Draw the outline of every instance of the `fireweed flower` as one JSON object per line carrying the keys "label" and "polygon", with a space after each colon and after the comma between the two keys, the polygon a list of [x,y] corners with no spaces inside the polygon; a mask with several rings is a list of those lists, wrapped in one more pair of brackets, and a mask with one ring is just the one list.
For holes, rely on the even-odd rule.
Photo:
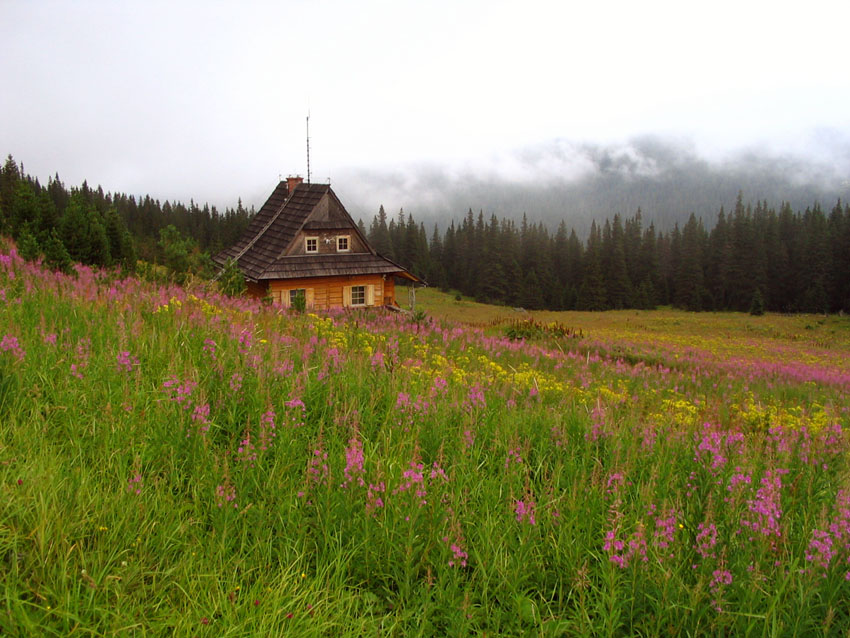
{"label": "fireweed flower", "polygon": [[606,413],[601,401],[597,401],[596,405],[591,413],[591,431],[585,434],[585,439],[591,442],[595,442],[604,437],[610,436],[610,433],[606,431]]}
{"label": "fireweed flower", "polygon": [[253,341],[253,335],[248,330],[243,330],[240,334],[238,338],[238,342],[239,348],[240,353],[245,354],[251,349]]}
{"label": "fireweed flower", "polygon": [[89,338],[83,338],[79,340],[75,350],[75,363],[72,363],[70,367],[72,376],[81,379],[85,378],[82,371],[89,366],[91,342]]}
{"label": "fireweed flower", "polygon": [[463,434],[464,444],[466,450],[470,449],[474,446],[475,438],[475,434],[470,430],[465,430]]}
{"label": "fireweed flower", "polygon": [[528,500],[516,500],[514,511],[517,521],[522,523],[525,519],[531,525],[536,525],[535,510],[536,505],[534,501]]}
{"label": "fireweed flower", "polygon": [[616,472],[610,475],[607,480],[605,493],[616,497],[624,481],[624,473]]}
{"label": "fireweed flower", "polygon": [[141,476],[138,472],[131,477],[128,481],[127,491],[131,493],[135,493],[137,495],[141,494],[141,489],[143,485],[143,481]]}
{"label": "fireweed flower", "polygon": [[257,453],[251,439],[250,430],[246,428],[245,436],[237,449],[237,457],[239,461],[246,463],[253,467],[257,459]]}
{"label": "fireweed flower", "polygon": [[276,439],[275,412],[270,409],[262,415],[260,423],[259,440],[259,448],[263,451],[267,451],[272,444],[275,437]]}
{"label": "fireweed flower", "polygon": [[215,341],[211,339],[205,339],[203,347],[203,351],[209,356],[212,361],[216,361],[217,359],[216,355],[217,345]]}
{"label": "fireweed flower", "polygon": [[129,351],[123,351],[118,354],[116,367],[119,372],[131,372],[134,367],[138,367],[140,363],[138,358],[131,355]]}
{"label": "fireweed flower", "polygon": [[519,448],[513,448],[509,449],[505,460],[504,469],[507,471],[512,463],[514,464],[521,465],[523,461]]}
{"label": "fireweed flower", "polygon": [[731,492],[739,485],[742,484],[751,485],[751,476],[748,474],[743,472],[741,467],[736,467],[735,473],[730,477],[728,487],[727,485],[727,490]]}
{"label": "fireweed flower", "polygon": [[226,505],[231,505],[235,509],[239,508],[236,499],[236,488],[232,483],[226,467],[225,468],[222,477],[222,482],[216,486],[215,494],[216,496],[216,503],[219,508],[221,508]]}
{"label": "fireweed flower", "polygon": [[0,351],[7,352],[11,352],[14,357],[19,361],[22,361],[25,357],[26,353],[20,345],[17,338],[11,335],[5,335],[0,342]]}
{"label": "fireweed flower", "polygon": [[307,488],[310,490],[321,485],[327,485],[330,480],[330,474],[329,467],[327,463],[328,456],[320,443],[313,451],[308,463],[307,472]]}
{"label": "fireweed flower", "polygon": [[[201,436],[203,436],[210,430],[210,420],[209,422],[210,407],[208,403],[195,405],[192,415],[192,421],[198,424],[198,431]],[[187,438],[191,433],[187,431]]]}
{"label": "fireweed flower", "polygon": [[286,425],[295,428],[304,426],[306,418],[306,406],[301,399],[295,398],[285,402],[284,406],[288,409],[285,417]]}
{"label": "fireweed flower", "polygon": [[426,496],[427,492],[424,480],[424,464],[415,460],[410,460],[408,469],[404,471],[402,475],[403,481],[393,492],[393,494],[399,494],[413,489],[421,507],[427,504]]}
{"label": "fireweed flower", "polygon": [[625,545],[623,541],[618,539],[617,536],[618,529],[615,527],[606,532],[604,539],[605,540],[603,548],[609,555],[609,561],[624,569],[628,562],[625,559],[620,553],[624,549]]}
{"label": "fireweed flower", "polygon": [[378,509],[383,508],[385,504],[383,500],[379,495],[385,493],[386,489],[384,482],[380,482],[376,484],[368,484],[366,499],[366,512],[373,513]]}
{"label": "fireweed flower", "polygon": [[349,441],[349,446],[345,449],[346,465],[343,471],[345,479],[340,487],[345,489],[354,481],[361,486],[366,485],[363,478],[364,470],[364,457],[362,444],[356,437],[352,437]]}
{"label": "fireweed flower", "polygon": [[448,481],[448,477],[446,473],[439,464],[435,461],[432,466],[432,469],[430,473],[430,478],[432,481],[439,477],[443,479],[444,481]]}
{"label": "fireweed flower", "polygon": [[773,546],[782,535],[780,521],[782,513],[781,502],[782,474],[786,474],[788,470],[783,469],[767,470],[765,475],[761,480],[761,486],[757,491],[754,499],[747,501],[749,515],[741,521],[741,525],[748,528],[753,532],[771,540]]}
{"label": "fireweed flower", "polygon": [[654,543],[657,548],[662,549],[666,549],[673,545],[675,533],[677,527],[676,522],[676,513],[671,511],[665,516],[655,518],[655,522]]}
{"label": "fireweed flower", "polygon": [[704,559],[715,558],[714,549],[718,541],[717,529],[714,523],[709,523],[701,522],[698,526],[698,531],[694,548],[699,555]]}
{"label": "fireweed flower", "polygon": [[409,405],[410,401],[410,395],[403,392],[399,392],[397,396],[396,405],[396,410],[401,410]]}
{"label": "fireweed flower", "polygon": [[466,411],[471,412],[477,409],[485,409],[487,405],[483,389],[481,386],[477,384],[471,387],[462,405]]}
{"label": "fireweed flower", "polygon": [[381,352],[375,352],[372,356],[370,361],[372,369],[376,371],[384,368],[384,354]]}
{"label": "fireweed flower", "polygon": [[833,541],[832,536],[828,532],[815,529],[812,534],[813,537],[805,554],[806,560],[823,569],[827,570],[836,553],[833,547]]}

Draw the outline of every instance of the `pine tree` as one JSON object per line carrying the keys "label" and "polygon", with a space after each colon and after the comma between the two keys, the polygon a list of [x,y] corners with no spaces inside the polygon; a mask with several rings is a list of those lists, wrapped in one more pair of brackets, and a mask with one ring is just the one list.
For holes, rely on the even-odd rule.
{"label": "pine tree", "polygon": [[607,294],[602,266],[601,248],[602,244],[601,234],[594,220],[591,225],[591,229],[587,244],[583,281],[578,293],[578,298],[576,304],[577,309],[597,311],[607,309]]}
{"label": "pine tree", "polygon": [[631,306],[631,284],[628,277],[625,255],[625,240],[622,223],[619,215],[615,215],[613,224],[611,226],[608,250],[610,250],[607,262],[608,269],[606,273],[606,286],[608,294],[608,306],[617,309],[625,308]]}
{"label": "pine tree", "polygon": [[88,215],[88,252],[84,262],[91,265],[106,266],[111,265],[112,261],[109,241],[103,224],[97,211],[91,206]]}
{"label": "pine tree", "polygon": [[370,226],[368,237],[370,243],[375,250],[381,255],[393,259],[394,253],[387,221],[387,216],[383,206],[381,204],[377,215],[373,220]]}
{"label": "pine tree", "polygon": [[107,212],[105,218],[105,231],[109,247],[109,252],[112,262],[115,263],[123,261],[123,226],[115,208],[111,207]]}
{"label": "pine tree", "polygon": [[73,191],[71,197],[60,224],[60,232],[61,240],[73,262],[87,263],[89,252],[89,239],[90,235],[88,218],[85,201],[80,191]]}
{"label": "pine tree", "polygon": [[675,282],[675,304],[679,307],[694,311],[703,310],[707,291],[704,287],[704,278],[702,262],[703,250],[703,231],[701,221],[697,223],[696,216],[692,213],[682,232],[682,243],[681,256]]}
{"label": "pine tree", "polygon": [[50,269],[68,274],[73,273],[73,261],[55,229],[51,233],[43,247],[45,259],[44,264]]}
{"label": "pine tree", "polygon": [[757,288],[754,294],[749,310],[749,314],[755,316],[760,316],[764,314],[765,310],[765,304],[763,296],[760,289]]}
{"label": "pine tree", "polygon": [[17,237],[25,225],[32,231],[37,231],[41,225],[39,202],[32,185],[27,179],[21,179],[16,184],[13,193],[8,219],[12,236]]}
{"label": "pine tree", "polygon": [[124,229],[122,233],[121,248],[120,252],[121,256],[121,267],[126,271],[131,273],[136,272],[137,256],[133,240],[128,230]]}
{"label": "pine tree", "polygon": [[33,261],[37,260],[41,253],[40,247],[36,238],[30,231],[28,225],[25,225],[19,234],[19,238],[17,243],[18,251],[21,257],[28,261]]}

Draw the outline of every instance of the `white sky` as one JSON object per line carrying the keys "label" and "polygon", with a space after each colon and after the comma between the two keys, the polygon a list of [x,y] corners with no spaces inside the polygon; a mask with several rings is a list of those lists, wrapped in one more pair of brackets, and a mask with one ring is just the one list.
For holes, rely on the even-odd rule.
{"label": "white sky", "polygon": [[688,140],[711,157],[749,146],[777,153],[818,152],[812,140],[850,135],[850,55],[847,43],[850,5],[846,0],[801,2],[729,0],[696,3],[681,0],[524,2],[437,0],[415,2],[368,0],[256,2],[161,2],[0,0],[0,153],[10,153],[42,181],[57,171],[66,184],[102,184],[106,190],[234,206],[238,196],[259,207],[281,174],[305,173],[305,114],[311,112],[312,180],[330,179],[344,202],[347,176],[359,170],[389,171],[425,165],[487,167],[519,150],[560,140],[619,144],[634,136],[655,134]]}

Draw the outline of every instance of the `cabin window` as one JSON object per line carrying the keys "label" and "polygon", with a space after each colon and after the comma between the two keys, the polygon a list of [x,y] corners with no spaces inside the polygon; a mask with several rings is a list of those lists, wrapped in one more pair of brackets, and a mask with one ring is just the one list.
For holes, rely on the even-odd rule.
{"label": "cabin window", "polygon": [[351,286],[351,306],[366,306],[366,286],[360,285],[362,286]]}
{"label": "cabin window", "polygon": [[305,253],[318,253],[318,245],[319,237],[305,237]]}
{"label": "cabin window", "polygon": [[337,236],[337,252],[347,252],[351,249],[349,247],[350,245],[350,236]]}
{"label": "cabin window", "polygon": [[289,308],[301,309],[312,308],[315,300],[313,288],[302,288],[298,289],[282,290],[280,301],[283,306]]}

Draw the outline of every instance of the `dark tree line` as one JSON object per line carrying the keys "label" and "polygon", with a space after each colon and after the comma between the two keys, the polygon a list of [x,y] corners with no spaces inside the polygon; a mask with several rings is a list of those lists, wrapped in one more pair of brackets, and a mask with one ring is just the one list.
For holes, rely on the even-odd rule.
{"label": "dark tree line", "polygon": [[[797,213],[785,202],[776,211],[765,202],[745,205],[740,193],[733,211],[721,210],[711,231],[694,215],[681,227],[660,233],[651,222],[646,226],[639,210],[629,219],[617,215],[601,224],[594,223],[584,241],[562,221],[553,234],[544,224],[474,215],[471,208],[461,222],[453,222],[441,233],[435,225],[429,240],[424,224],[402,211],[390,220],[382,207],[364,232],[378,252],[403,265],[437,287],[456,290],[480,300],[535,309],[587,309],[648,308],[668,304],[692,310],[754,310],[826,312],[850,311],[850,207],[839,202],[827,213],[817,204]],[[254,213],[240,205],[223,213],[207,205],[174,203],[90,188],[86,183],[68,190],[56,175],[46,186],[30,176],[9,156],[0,171],[0,233],[13,236],[25,258],[43,257],[52,267],[68,270],[72,261],[132,269],[137,258],[167,265],[174,274],[200,270],[210,254],[236,243]]]}
{"label": "dark tree line", "polygon": [[600,310],[670,305],[695,311],[714,310],[801,312],[850,312],[850,207],[838,203],[827,213],[817,204],[800,213],[783,203],[777,211],[764,202],[745,205],[740,193],[733,211],[720,210],[716,224],[710,231],[692,214],[681,229],[678,224],[669,232],[658,232],[653,223],[645,224],[640,210],[627,219],[617,215],[601,224],[593,223],[585,242],[562,221],[553,235],[542,223],[529,223],[524,215],[521,222],[468,212],[460,223],[452,222],[442,235],[435,226],[429,242],[424,226],[402,212],[390,221],[382,207],[367,232],[375,249],[442,289],[455,289],[480,301],[539,309],[568,310]]}
{"label": "dark tree line", "polygon": [[138,198],[121,193],[105,193],[101,187],[92,190],[85,181],[80,187],[67,189],[57,175],[44,185],[26,173],[9,155],[0,171],[0,233],[14,237],[24,257],[32,259],[42,255],[48,264],[61,270],[68,270],[72,261],[101,266],[120,266],[133,270],[137,258],[168,265],[175,273],[191,269],[192,254],[199,263],[200,257],[219,251],[236,242],[253,214],[239,203],[236,209],[227,208],[222,215],[214,207],[155,200],[147,196]]}

